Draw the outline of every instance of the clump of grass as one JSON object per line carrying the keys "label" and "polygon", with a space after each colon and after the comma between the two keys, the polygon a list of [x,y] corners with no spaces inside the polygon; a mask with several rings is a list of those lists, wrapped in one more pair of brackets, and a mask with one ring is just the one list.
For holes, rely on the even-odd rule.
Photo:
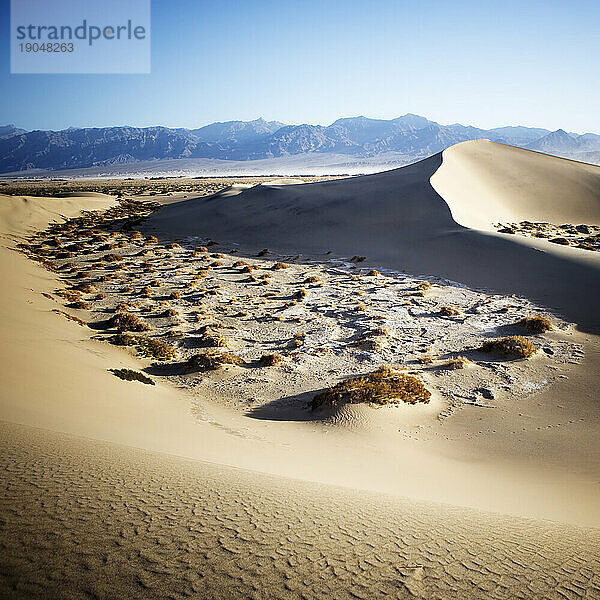
{"label": "clump of grass", "polygon": [[70,302],[74,302],[80,299],[81,296],[81,292],[77,290],[60,290],[56,291],[56,295],[61,297]]}
{"label": "clump of grass", "polygon": [[150,237],[146,238],[146,243],[149,244],[155,244],[159,242],[158,238],[155,236],[148,236]]}
{"label": "clump of grass", "polygon": [[124,258],[122,255],[114,253],[110,253],[105,255],[101,258],[106,262],[119,262],[124,260]]}
{"label": "clump of grass", "polygon": [[70,314],[64,311],[57,309],[53,309],[53,313],[54,312],[61,315],[67,319],[68,320],[74,322],[83,327],[87,327],[87,323],[81,319]]}
{"label": "clump of grass", "polygon": [[167,308],[162,314],[163,317],[174,317],[179,315],[178,311],[172,308]]}
{"label": "clump of grass", "polygon": [[73,289],[81,292],[86,294],[96,292],[97,290],[96,286],[92,284],[88,283],[83,283],[76,285]]}
{"label": "clump of grass", "polygon": [[147,358],[151,358],[164,361],[171,360],[177,356],[177,352],[176,348],[159,340],[145,336],[135,336],[124,332],[120,332],[111,338],[110,342],[116,345],[125,346],[134,346],[140,356]]}
{"label": "clump of grass", "polygon": [[259,270],[260,268],[259,266],[255,265],[246,264],[240,269],[242,270],[239,272],[245,273],[250,273],[254,270]]}
{"label": "clump of grass", "polygon": [[235,262],[232,265],[233,268],[241,268],[249,265],[250,264],[246,262],[247,261],[239,260]]}
{"label": "clump of grass", "polygon": [[313,284],[322,283],[322,280],[318,277],[313,275],[308,277],[304,280],[304,284]]}
{"label": "clump of grass", "polygon": [[271,268],[273,270],[281,270],[289,268],[289,267],[290,266],[285,263],[281,262],[277,262],[273,264]]}
{"label": "clump of grass", "polygon": [[452,306],[442,306],[440,309],[439,314],[442,316],[447,317],[456,316],[460,314],[460,310]]}
{"label": "clump of grass", "polygon": [[138,381],[145,384],[151,385],[155,385],[155,382],[153,380],[142,373],[129,369],[109,369],[109,371],[119,378],[123,380],[130,381]]}
{"label": "clump of grass", "polygon": [[206,326],[202,335],[201,340],[204,345],[212,347],[226,347],[228,343],[226,339],[217,332]]}
{"label": "clump of grass", "polygon": [[517,325],[523,327],[527,333],[532,334],[539,334],[543,333],[552,329],[552,324],[549,319],[538,314],[539,315],[529,316],[525,317],[519,321],[518,321]]}
{"label": "clump of grass", "polygon": [[536,351],[535,347],[532,343],[520,336],[508,336],[510,337],[499,338],[487,341],[478,349],[482,352],[499,354],[507,358],[518,359],[531,357]]}
{"label": "clump of grass", "polygon": [[78,300],[67,305],[70,308],[81,310],[89,310],[91,309],[91,305],[81,300]]}
{"label": "clump of grass", "polygon": [[235,365],[241,365],[245,364],[244,360],[240,357],[232,353],[223,351],[210,350],[195,355],[189,358],[186,364],[188,371],[218,370],[224,365],[230,364]]}
{"label": "clump of grass", "polygon": [[558,237],[548,240],[552,243],[553,243],[561,245],[570,245],[570,244],[569,240],[563,237]]}
{"label": "clump of grass", "polygon": [[146,286],[141,289],[140,294],[143,297],[148,298],[152,297],[152,289],[148,286]]}
{"label": "clump of grass", "polygon": [[306,298],[307,296],[307,292],[305,289],[301,288],[301,289],[297,291],[294,295],[294,298],[300,300],[302,300]]}
{"label": "clump of grass", "polygon": [[384,326],[379,326],[377,327],[371,331],[371,335],[372,335],[380,337],[385,337],[389,336],[389,330]]}
{"label": "clump of grass", "polygon": [[458,370],[470,367],[474,364],[471,360],[463,356],[458,356],[450,359],[444,364],[444,368],[454,370]]}
{"label": "clump of grass", "polygon": [[167,244],[166,247],[168,249],[178,249],[182,247],[177,243],[169,243],[171,244]]}
{"label": "clump of grass", "polygon": [[350,378],[335,385],[316,395],[310,403],[310,407],[314,410],[324,407],[332,408],[346,404],[361,403],[371,403],[379,405],[397,404],[403,402],[410,404],[425,403],[429,402],[431,394],[420,380],[413,376],[408,375],[386,366],[382,366],[371,374]]}
{"label": "clump of grass", "polygon": [[179,291],[175,290],[174,292],[173,290],[169,296],[170,299],[179,299],[181,298],[181,294]]}
{"label": "clump of grass", "polygon": [[114,328],[120,331],[129,331],[138,332],[150,330],[150,326],[137,317],[137,316],[130,313],[123,312],[119,312],[103,323],[103,328],[108,329]]}
{"label": "clump of grass", "polygon": [[417,290],[424,292],[428,291],[432,288],[432,284],[428,281],[421,281],[417,286]]}
{"label": "clump of grass", "polygon": [[275,366],[283,361],[283,356],[278,353],[270,353],[266,354],[263,354],[259,360],[260,366]]}
{"label": "clump of grass", "polygon": [[380,274],[380,272],[379,271],[375,269],[371,269],[365,274],[368,276],[379,276]]}

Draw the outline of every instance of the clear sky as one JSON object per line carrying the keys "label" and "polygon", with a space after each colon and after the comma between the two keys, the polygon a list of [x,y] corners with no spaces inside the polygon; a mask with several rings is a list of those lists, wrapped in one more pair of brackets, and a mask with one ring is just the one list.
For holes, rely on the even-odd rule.
{"label": "clear sky", "polygon": [[360,115],[389,119],[411,111],[442,123],[460,123],[486,127],[521,124],[572,131],[600,133],[600,78],[597,62],[600,56],[600,0],[319,0],[152,0],[152,73],[144,75],[11,75],[9,56],[9,0],[1,0],[0,124],[13,123],[26,129],[62,129],[70,126],[157,125],[194,128],[214,121],[259,118],[293,123],[328,124],[339,117]]}

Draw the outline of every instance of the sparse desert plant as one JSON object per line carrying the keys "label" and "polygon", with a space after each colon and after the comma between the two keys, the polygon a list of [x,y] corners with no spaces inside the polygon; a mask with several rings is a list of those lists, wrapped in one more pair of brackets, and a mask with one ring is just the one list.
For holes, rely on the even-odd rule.
{"label": "sparse desert plant", "polygon": [[364,262],[366,259],[366,257],[356,255],[351,258],[351,262]]}
{"label": "sparse desert plant", "polygon": [[390,335],[389,330],[384,326],[379,326],[372,330],[371,334],[375,336],[377,336],[386,337]]}
{"label": "sparse desert plant", "polygon": [[371,269],[365,274],[368,276],[379,276],[380,274],[380,272],[379,271],[375,269]]}
{"label": "sparse desert plant", "polygon": [[350,403],[371,403],[381,405],[394,404],[402,402],[410,404],[425,403],[429,402],[431,394],[419,379],[386,366],[382,366],[371,374],[349,378],[335,385],[316,395],[309,406],[314,410],[325,407],[333,408]]}
{"label": "sparse desert plant", "polygon": [[163,285],[161,281],[156,279],[149,282],[149,286],[154,287],[160,287]]}
{"label": "sparse desert plant", "polygon": [[109,369],[109,371],[119,378],[123,380],[130,381],[138,381],[142,383],[151,385],[155,385],[155,383],[152,379],[140,372],[135,371],[130,369]]}
{"label": "sparse desert plant", "polygon": [[442,316],[447,317],[456,316],[460,314],[460,311],[456,308],[452,306],[447,305],[441,307],[439,313]]}
{"label": "sparse desert plant", "polygon": [[221,267],[225,265],[226,264],[222,261],[215,261],[211,263],[210,266],[214,268],[219,267]]}
{"label": "sparse desert plant", "polygon": [[179,315],[178,311],[172,308],[167,308],[162,314],[163,317],[174,317]]}
{"label": "sparse desert plant", "polygon": [[102,293],[98,293],[95,297],[94,299],[97,300],[102,300],[106,298],[106,294]]}
{"label": "sparse desert plant", "polygon": [[313,284],[322,283],[322,281],[319,277],[312,275],[314,276],[309,276],[304,280],[304,284]]}
{"label": "sparse desert plant", "polygon": [[240,260],[237,261],[232,264],[233,269],[234,268],[239,268],[250,265],[246,261]]}
{"label": "sparse desert plant", "polygon": [[290,268],[288,267],[290,266],[285,263],[281,262],[277,261],[279,262],[274,263],[271,268],[273,270],[280,270]]}
{"label": "sparse desert plant", "polygon": [[158,238],[155,236],[148,236],[150,237],[146,238],[146,243],[149,244],[155,244],[159,242]]}
{"label": "sparse desert plant", "polygon": [[105,255],[101,258],[106,262],[119,262],[124,260],[124,258],[122,255],[114,253],[110,253]]}
{"label": "sparse desert plant", "polygon": [[269,255],[269,250],[265,248],[266,249],[261,250],[257,255],[258,257],[262,257],[267,255],[268,253]]}
{"label": "sparse desert plant", "polygon": [[208,248],[205,246],[198,246],[200,247],[196,247],[195,252],[202,253],[206,253],[208,252]]}
{"label": "sparse desert plant", "polygon": [[283,356],[278,353],[270,353],[266,354],[263,354],[259,360],[260,366],[275,366],[283,361]]}
{"label": "sparse desert plant", "polygon": [[204,345],[212,347],[226,347],[228,343],[226,339],[217,332],[213,331],[208,327],[206,327],[202,335],[201,340]]}
{"label": "sparse desert plant", "polygon": [[171,243],[166,245],[166,248],[172,250],[181,248],[180,244],[176,243]]}
{"label": "sparse desert plant", "polygon": [[88,303],[81,300],[78,300],[67,305],[70,308],[81,310],[90,310],[92,306]]}
{"label": "sparse desert plant", "polygon": [[152,297],[152,289],[148,286],[146,286],[142,288],[140,292],[140,296],[148,298]]}
{"label": "sparse desert plant", "polygon": [[97,290],[96,286],[92,284],[88,283],[82,283],[77,285],[72,288],[86,294],[96,292]]}
{"label": "sparse desert plant", "polygon": [[552,329],[552,324],[549,319],[538,314],[538,315],[524,317],[524,318],[517,322],[517,325],[521,326],[529,334],[539,334],[543,333]]}
{"label": "sparse desert plant", "polygon": [[192,372],[196,371],[213,370],[218,370],[224,365],[242,365],[246,363],[242,358],[230,352],[213,350],[209,350],[195,355],[189,358],[186,364],[188,371]]}
{"label": "sparse desert plant", "polygon": [[570,244],[569,240],[563,237],[558,237],[548,240],[552,243],[553,243],[561,245],[570,245]]}
{"label": "sparse desert plant", "polygon": [[104,329],[116,328],[119,331],[131,331],[135,332],[148,331],[151,327],[136,316],[130,313],[120,312],[114,315],[102,324]]}
{"label": "sparse desert plant", "polygon": [[221,259],[225,258],[225,255],[221,253],[214,253],[210,255],[213,258],[217,259]]}
{"label": "sparse desert plant", "polygon": [[362,303],[358,303],[355,309],[361,312],[365,312],[369,309],[368,308],[365,304]]}
{"label": "sparse desert plant", "polygon": [[478,349],[482,352],[499,354],[507,358],[518,359],[531,357],[536,352],[536,348],[532,343],[520,336],[510,336],[487,341]]}
{"label": "sparse desert plant", "polygon": [[302,300],[306,298],[307,296],[307,292],[305,289],[301,288],[301,289],[297,291],[294,295],[294,298],[300,300]]}
{"label": "sparse desert plant", "polygon": [[250,273],[254,270],[256,270],[260,269],[260,267],[256,265],[245,264],[241,269],[241,271],[239,272],[246,273]]}
{"label": "sparse desert plant", "polygon": [[421,281],[417,286],[417,290],[424,292],[428,291],[432,288],[432,284],[428,281]]}
{"label": "sparse desert plant", "polygon": [[447,369],[454,370],[458,370],[467,368],[475,364],[467,358],[463,356],[458,356],[450,359],[442,366]]}

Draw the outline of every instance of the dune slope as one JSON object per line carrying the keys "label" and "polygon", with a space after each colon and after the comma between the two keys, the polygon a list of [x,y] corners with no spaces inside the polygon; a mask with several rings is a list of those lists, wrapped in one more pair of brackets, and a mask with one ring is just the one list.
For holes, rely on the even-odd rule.
{"label": "dune slope", "polygon": [[[453,216],[456,192],[463,177],[461,151],[448,162],[439,154],[400,169],[354,178],[300,185],[274,186],[257,186],[234,195],[217,194],[207,198],[192,199],[165,207],[149,221],[147,228],[158,235],[176,235],[182,237],[211,236],[218,240],[238,242],[252,250],[268,246],[282,251],[316,253],[331,251],[343,255],[365,255],[372,264],[413,273],[435,275],[494,292],[523,295],[556,310],[585,329],[598,331],[600,318],[594,309],[600,286],[600,257],[597,253],[571,248],[560,247],[545,240],[529,239],[470,229],[457,223]],[[530,156],[549,163],[529,177],[528,188],[541,185],[547,172],[553,172],[556,164],[567,165],[572,180],[581,171],[582,184],[578,188],[577,203],[567,205],[558,216],[580,222],[584,212],[597,217],[597,168],[514,149],[517,155],[503,161],[503,169],[516,179],[521,171],[528,168]],[[480,172],[493,170],[506,151],[504,146],[482,141],[470,143],[469,162],[475,162]],[[507,206],[506,219],[514,216],[516,199],[498,186],[488,192],[498,196],[490,213],[499,218],[499,206]],[[472,194],[461,201],[461,209],[486,214],[479,206],[479,194]],[[451,200],[440,195],[429,180],[440,172],[444,173],[443,185],[436,184]],[[472,148],[481,148],[492,154],[492,160],[478,159]],[[523,201],[531,204],[531,211],[522,214],[533,214],[538,196],[530,192]],[[554,204],[559,207],[565,186],[558,188]],[[479,178],[480,185],[499,178],[498,174]],[[540,194],[547,195],[545,186]]]}

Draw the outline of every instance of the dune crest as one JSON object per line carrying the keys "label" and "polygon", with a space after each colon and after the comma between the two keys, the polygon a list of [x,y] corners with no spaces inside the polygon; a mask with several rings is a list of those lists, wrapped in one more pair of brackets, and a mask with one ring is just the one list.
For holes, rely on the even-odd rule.
{"label": "dune crest", "polygon": [[544,221],[558,224],[568,222],[573,223],[600,224],[600,167],[572,161],[485,140],[458,143],[442,152],[442,164],[431,178],[431,184],[438,194],[448,203],[455,221],[467,227],[493,231],[493,223],[501,221]]}

